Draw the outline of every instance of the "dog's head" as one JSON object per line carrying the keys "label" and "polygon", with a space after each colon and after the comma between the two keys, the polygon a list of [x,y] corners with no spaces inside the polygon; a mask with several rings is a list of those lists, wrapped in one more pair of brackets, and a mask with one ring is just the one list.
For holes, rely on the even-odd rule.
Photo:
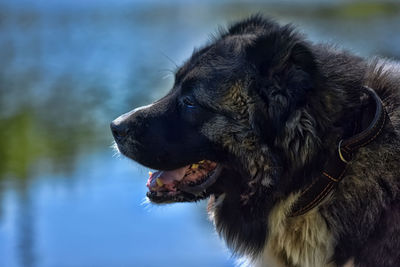
{"label": "dog's head", "polygon": [[161,171],[151,175],[148,185],[149,189],[148,197],[155,202],[193,201],[204,198],[213,193],[228,193],[233,190],[246,200],[249,184],[260,183],[260,187],[269,187],[274,184],[285,158],[278,155],[281,148],[277,144],[289,117],[306,103],[306,97],[315,84],[316,69],[312,54],[306,44],[293,30],[291,26],[282,26],[259,17],[254,17],[234,25],[210,44],[199,50],[195,51],[191,57],[176,73],[174,86],[166,96],[150,105],[138,108],[121,116],[112,122],[111,127],[116,142],[121,153],[145,166]]}
{"label": "dog's head", "polygon": [[[160,170],[150,175],[148,183],[149,191],[147,195],[151,201],[159,203],[166,202],[193,201],[213,195],[218,196],[225,195],[225,200],[236,205],[236,209],[253,201],[252,210],[245,210],[253,215],[258,212],[263,212],[268,193],[275,185],[286,165],[300,161],[305,162],[309,155],[300,151],[304,144],[294,138],[302,135],[302,142],[308,142],[308,146],[317,145],[306,138],[313,135],[314,126],[312,118],[299,111],[307,102],[307,97],[314,87],[318,77],[313,55],[308,46],[293,30],[291,26],[282,26],[259,17],[253,17],[234,25],[202,49],[196,50],[188,61],[177,70],[174,85],[170,92],[164,97],[150,105],[138,108],[116,119],[111,125],[112,131],[119,149],[121,153],[147,167]],[[301,127],[296,124],[306,123]]]}

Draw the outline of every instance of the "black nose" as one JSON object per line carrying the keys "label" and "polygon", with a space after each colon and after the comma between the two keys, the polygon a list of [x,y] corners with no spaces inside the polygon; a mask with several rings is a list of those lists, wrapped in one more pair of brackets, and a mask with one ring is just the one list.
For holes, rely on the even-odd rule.
{"label": "black nose", "polygon": [[110,127],[113,135],[116,141],[119,142],[125,139],[125,138],[128,134],[129,129],[128,124],[123,121],[117,119],[112,122],[111,121]]}

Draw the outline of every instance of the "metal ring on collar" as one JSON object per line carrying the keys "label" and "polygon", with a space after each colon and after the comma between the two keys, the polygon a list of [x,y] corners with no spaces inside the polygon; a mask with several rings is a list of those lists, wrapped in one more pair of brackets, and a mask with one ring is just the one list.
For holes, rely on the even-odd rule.
{"label": "metal ring on collar", "polygon": [[343,155],[341,149],[341,145],[343,141],[343,140],[342,138],[339,142],[338,146],[338,150],[339,156],[342,161],[347,164],[348,163],[350,162],[346,160]]}

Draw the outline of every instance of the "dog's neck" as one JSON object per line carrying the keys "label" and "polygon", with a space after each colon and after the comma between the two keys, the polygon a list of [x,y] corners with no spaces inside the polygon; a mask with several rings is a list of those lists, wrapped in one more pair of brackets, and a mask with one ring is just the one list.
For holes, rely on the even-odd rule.
{"label": "dog's neck", "polygon": [[352,134],[349,138],[347,132],[338,143],[336,151],[330,156],[324,165],[321,172],[317,176],[313,178],[313,182],[303,190],[297,200],[294,204],[289,216],[299,216],[318,206],[343,178],[346,170],[347,165],[359,148],[367,145],[375,140],[381,133],[385,125],[389,120],[381,100],[374,90],[367,87],[363,87],[364,91],[368,94],[370,100],[359,114],[355,113],[355,116],[349,118],[350,125],[354,125],[351,130]]}
{"label": "dog's neck", "polygon": [[[371,109],[368,104],[368,98],[361,89],[362,85],[357,83],[350,87],[340,89],[321,86],[314,99],[310,99],[308,104],[296,110],[288,120],[281,134],[276,137],[275,146],[280,156],[280,161],[286,166],[279,180],[278,188],[283,198],[293,192],[298,191],[307,186],[311,182],[310,177],[316,176],[328,159],[337,152],[337,145],[339,140],[352,136],[360,129],[365,129],[371,121],[371,116],[375,110]],[[313,113],[312,110],[320,110],[318,114]]]}

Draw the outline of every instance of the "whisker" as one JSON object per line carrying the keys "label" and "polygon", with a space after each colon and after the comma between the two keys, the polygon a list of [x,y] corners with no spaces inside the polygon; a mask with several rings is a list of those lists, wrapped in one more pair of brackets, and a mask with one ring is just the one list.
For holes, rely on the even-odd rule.
{"label": "whisker", "polygon": [[163,52],[161,50],[162,55],[166,58],[172,63],[173,63],[176,69],[180,68],[179,67],[177,63]]}
{"label": "whisker", "polygon": [[111,145],[110,146],[110,147],[113,151],[114,152],[112,157],[117,158],[119,158],[121,154],[117,144],[114,140]]}

